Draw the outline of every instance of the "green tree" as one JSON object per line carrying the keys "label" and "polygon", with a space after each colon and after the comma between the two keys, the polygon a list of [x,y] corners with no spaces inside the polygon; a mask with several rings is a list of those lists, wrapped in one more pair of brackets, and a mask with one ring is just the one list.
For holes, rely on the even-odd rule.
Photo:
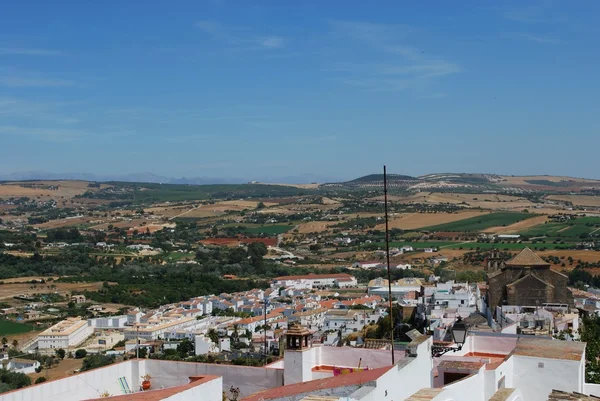
{"label": "green tree", "polygon": [[248,254],[250,258],[251,264],[256,267],[262,267],[263,263],[263,258],[267,253],[267,248],[265,244],[261,242],[252,242],[248,247]]}
{"label": "green tree", "polygon": [[191,355],[194,351],[194,344],[188,339],[186,338],[178,344],[177,349],[177,353],[183,358],[185,358]]}
{"label": "green tree", "polygon": [[85,358],[87,355],[87,351],[84,349],[77,349],[75,353],[75,358],[78,359]]}
{"label": "green tree", "polygon": [[66,355],[66,351],[64,349],[60,348],[55,351],[56,356],[61,359],[64,359]]}
{"label": "green tree", "polygon": [[211,341],[218,345],[219,343],[219,336],[217,332],[214,328],[212,328],[208,330],[207,335],[209,337]]}

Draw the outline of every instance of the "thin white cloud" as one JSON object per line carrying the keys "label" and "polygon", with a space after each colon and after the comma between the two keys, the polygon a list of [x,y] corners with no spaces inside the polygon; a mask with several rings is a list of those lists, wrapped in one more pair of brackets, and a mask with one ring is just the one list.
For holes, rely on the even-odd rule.
{"label": "thin white cloud", "polygon": [[438,93],[433,93],[428,95],[424,95],[420,97],[423,99],[439,99],[444,98],[448,96],[448,94],[443,92],[436,92]]}
{"label": "thin white cloud", "polygon": [[206,34],[211,36],[216,40],[226,44],[231,47],[246,50],[273,49],[279,49],[285,47],[285,41],[283,37],[274,35],[256,35],[247,28],[232,26],[226,26],[214,21],[205,20],[196,22],[196,27]]}
{"label": "thin white cloud", "polygon": [[46,78],[28,77],[8,76],[0,77],[0,85],[10,87],[58,87],[71,86],[75,83],[69,80],[57,79]]}
{"label": "thin white cloud", "polygon": [[337,82],[374,91],[400,91],[424,84],[440,78],[461,72],[462,68],[456,63],[446,60],[441,57],[428,54],[409,43],[409,37],[418,31],[413,27],[402,25],[388,25],[365,22],[343,21],[331,21],[332,37],[346,44],[350,40],[357,49],[356,54],[360,60],[368,57],[361,55],[361,44],[365,51],[369,52],[368,58],[375,61],[370,63],[356,62],[339,63],[331,69],[342,74],[334,78]]}
{"label": "thin white cloud", "polygon": [[46,123],[51,122],[60,124],[71,125],[79,123],[80,119],[73,116],[71,107],[75,102],[40,102],[22,98],[0,97],[0,116],[6,119],[25,120],[29,122],[38,120]]}
{"label": "thin white cloud", "polygon": [[50,49],[28,48],[1,47],[0,48],[0,56],[11,55],[37,56],[61,56],[65,54],[64,52],[56,50]]}
{"label": "thin white cloud", "polygon": [[284,39],[278,36],[270,36],[268,37],[261,38],[261,42],[262,46],[269,48],[280,48],[284,46]]}
{"label": "thin white cloud", "polygon": [[501,35],[501,37],[515,40],[532,42],[542,44],[550,44],[555,45],[564,43],[562,40],[551,37],[545,35],[526,33],[513,32],[509,32]]}
{"label": "thin white cloud", "polygon": [[60,141],[74,139],[87,135],[83,131],[71,129],[51,128],[36,128],[13,126],[8,126],[0,126],[0,136],[32,136],[47,140]]}

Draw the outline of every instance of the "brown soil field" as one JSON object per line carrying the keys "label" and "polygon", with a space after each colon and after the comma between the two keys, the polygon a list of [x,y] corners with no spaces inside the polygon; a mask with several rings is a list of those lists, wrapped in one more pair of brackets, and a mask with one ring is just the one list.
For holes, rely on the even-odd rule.
{"label": "brown soil field", "polygon": [[[13,182],[6,184],[0,184],[0,198],[5,198],[25,196],[30,198],[45,197],[54,199],[65,198],[71,198],[76,195],[80,195],[89,190],[95,190],[88,187],[88,182],[82,181],[36,181],[34,182]],[[47,186],[58,186],[58,190],[52,190],[37,188],[29,188],[21,186],[20,184],[27,185],[37,184]],[[103,187],[110,187],[107,185],[103,185]]]}
{"label": "brown soil field", "polygon": [[[390,202],[407,203],[430,203],[435,204],[444,203],[457,204],[466,203],[465,207],[472,208],[493,209],[503,209],[518,210],[526,208],[531,208],[535,205],[527,199],[515,196],[490,194],[484,193],[474,194],[452,193],[443,193],[435,192],[431,193],[425,192],[421,192],[410,196],[392,196],[388,197]],[[379,196],[370,199],[375,200],[383,201],[383,196]]]}
{"label": "brown soil field", "polygon": [[27,283],[27,285],[29,281],[36,280],[45,280],[45,281],[51,278],[55,280],[59,278],[59,276],[30,276],[26,277],[22,277],[5,279],[1,280],[6,284],[19,283]]}
{"label": "brown soil field", "polygon": [[121,228],[128,228],[140,226],[148,221],[142,218],[138,219],[133,219],[130,221],[126,220],[108,221],[104,223],[96,225],[90,227],[90,229],[103,230],[107,230],[109,225],[113,225],[114,227]]}
{"label": "brown soil field", "polygon": [[191,210],[194,210],[194,206],[186,205],[182,205],[178,206],[154,207],[144,209],[145,212],[152,213],[155,215],[170,218],[180,215]]}
{"label": "brown soil field", "polygon": [[567,202],[571,202],[575,206],[583,206],[596,207],[600,207],[600,197],[593,196],[577,195],[551,195],[546,197],[547,199],[560,201]]}
{"label": "brown soil field", "polygon": [[[75,290],[80,291],[86,290],[89,291],[96,291],[101,288],[103,284],[102,282],[86,283],[63,283],[49,282],[51,283],[39,284],[26,284],[22,283],[16,284],[5,284],[0,286],[0,300],[11,299],[15,296],[22,294],[47,293],[57,292],[62,295],[66,293],[70,293]],[[56,285],[54,289],[48,287],[52,285]],[[30,287],[35,286],[35,289]]]}
{"label": "brown soil field", "polygon": [[322,232],[327,231],[330,226],[339,223],[334,221],[316,221],[312,222],[304,223],[298,225],[298,233],[303,234],[311,233],[316,232]]}
{"label": "brown soil field", "polygon": [[508,226],[502,227],[490,227],[482,232],[488,233],[501,234],[508,234],[517,233],[526,229],[545,223],[549,218],[545,215],[541,216],[538,216],[521,221]]}
{"label": "brown soil field", "polygon": [[97,218],[89,217],[84,217],[80,218],[66,219],[54,220],[50,221],[40,224],[33,226],[43,230],[59,228],[64,227],[69,227],[82,225],[86,224],[90,221],[98,220]]}
{"label": "brown soil field", "polygon": [[336,200],[330,198],[324,197],[323,196],[322,200],[325,205],[335,205],[340,204],[340,202]]}
{"label": "brown soil field", "polygon": [[[390,228],[407,229],[415,229],[458,221],[488,213],[487,211],[463,211],[465,212],[451,213],[405,213],[399,214],[390,218],[389,225]],[[385,229],[385,223],[377,225],[376,228],[381,230]]]}
{"label": "brown soil field", "polygon": [[593,183],[600,184],[600,181],[591,179],[575,178],[571,177],[555,176],[547,176],[541,175],[543,176],[501,176],[506,181],[502,182],[507,185],[529,185],[526,181],[533,180],[542,180],[554,182],[568,181],[572,181],[580,183]]}
{"label": "brown soil field", "polygon": [[[247,209],[255,209],[259,202],[253,201],[236,200],[238,201],[223,201],[208,205],[202,205],[192,208],[189,207],[178,214],[171,216],[171,218],[178,217],[193,217],[198,218],[213,217],[222,215],[229,211],[241,211]],[[274,206],[278,203],[268,202],[263,202],[266,207]]]}
{"label": "brown soil field", "polygon": [[49,369],[44,369],[39,373],[34,373],[29,375],[32,379],[32,384],[38,377],[46,377],[47,380],[54,380],[66,377],[74,374],[74,371],[80,369],[83,363],[83,359],[66,358],[60,361],[59,365],[53,367]]}

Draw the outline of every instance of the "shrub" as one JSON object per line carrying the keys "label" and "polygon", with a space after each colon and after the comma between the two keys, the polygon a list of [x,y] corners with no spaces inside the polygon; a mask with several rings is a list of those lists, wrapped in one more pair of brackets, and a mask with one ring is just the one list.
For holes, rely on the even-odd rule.
{"label": "shrub", "polygon": [[86,357],[87,355],[87,351],[84,349],[77,349],[75,353],[75,357],[76,359],[80,359]]}

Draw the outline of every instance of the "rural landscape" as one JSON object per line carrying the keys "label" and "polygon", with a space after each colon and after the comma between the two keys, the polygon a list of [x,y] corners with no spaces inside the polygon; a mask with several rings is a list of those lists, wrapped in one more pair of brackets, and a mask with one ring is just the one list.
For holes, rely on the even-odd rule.
{"label": "rural landscape", "polygon": [[[65,318],[76,317],[93,319],[160,307],[163,303],[178,304],[194,297],[268,289],[274,277],[331,274],[349,274],[358,281],[354,288],[341,288],[327,296],[343,299],[367,296],[374,280],[387,276],[383,175],[373,174],[347,182],[316,184],[270,184],[257,182],[226,185],[161,184],[136,182],[40,181],[8,181],[0,183],[0,335],[13,355],[33,344],[40,333]],[[392,280],[412,279],[483,283],[488,279],[486,265],[490,252],[497,251],[505,262],[527,247],[534,251],[556,270],[568,276],[570,287],[583,289],[600,283],[600,181],[564,177],[544,176],[523,177],[476,174],[434,174],[418,177],[389,174],[388,181],[390,272]],[[35,380],[55,379],[115,361],[105,356],[75,357],[73,348],[61,363],[31,376]],[[249,317],[253,314],[226,309],[215,316]],[[103,337],[126,344],[124,336],[103,330]],[[373,332],[385,337],[384,328]],[[49,357],[42,354],[39,360],[46,363]]]}

